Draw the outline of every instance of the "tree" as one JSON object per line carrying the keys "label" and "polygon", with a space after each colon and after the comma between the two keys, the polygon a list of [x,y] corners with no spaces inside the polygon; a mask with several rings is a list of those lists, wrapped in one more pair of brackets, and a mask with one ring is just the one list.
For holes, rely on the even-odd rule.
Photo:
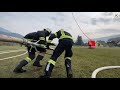
{"label": "tree", "polygon": [[78,36],[76,41],[75,44],[75,45],[79,45],[80,46],[84,45],[83,41],[81,36]]}
{"label": "tree", "polygon": [[107,46],[107,43],[105,41],[99,40],[97,42],[98,47],[102,46],[101,45],[105,47]]}
{"label": "tree", "polygon": [[110,47],[117,46],[117,43],[114,41],[110,41],[112,42],[107,42],[108,46]]}

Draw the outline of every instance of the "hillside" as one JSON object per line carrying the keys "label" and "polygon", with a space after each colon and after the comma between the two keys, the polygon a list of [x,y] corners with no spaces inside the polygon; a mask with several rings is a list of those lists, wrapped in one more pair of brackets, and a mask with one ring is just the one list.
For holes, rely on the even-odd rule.
{"label": "hillside", "polygon": [[96,40],[100,40],[107,41],[110,39],[120,37],[120,34],[116,35],[114,35],[106,37],[98,38],[94,39]]}
{"label": "hillside", "polygon": [[[115,38],[119,38],[120,36],[120,34],[116,34],[118,35],[107,36],[107,37],[95,38],[93,39],[97,41],[97,40],[101,40],[106,42],[110,39]],[[87,42],[89,40],[84,40],[82,41]]]}
{"label": "hillside", "polygon": [[111,38],[107,41],[109,42],[114,41],[117,42],[115,43],[120,42],[120,37],[115,37],[117,38]]}
{"label": "hillside", "polygon": [[17,33],[14,33],[8,30],[1,27],[0,28],[0,34],[11,36],[19,38],[22,38],[23,36]]}
{"label": "hillside", "polygon": [[1,27],[0,28],[0,32],[11,32]]}

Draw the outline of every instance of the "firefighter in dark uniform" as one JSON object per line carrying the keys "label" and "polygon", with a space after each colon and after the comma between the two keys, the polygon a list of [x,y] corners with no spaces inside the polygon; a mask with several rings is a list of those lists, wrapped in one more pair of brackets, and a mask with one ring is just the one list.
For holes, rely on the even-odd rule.
{"label": "firefighter in dark uniform", "polygon": [[42,67],[42,65],[40,65],[40,60],[42,60],[46,52],[46,49],[44,48],[46,45],[46,37],[50,35],[51,34],[51,30],[48,28],[46,29],[45,29],[41,31],[34,32],[27,34],[24,38],[32,42],[36,43],[40,45],[40,47],[38,47],[34,46],[34,47],[31,45],[26,45],[28,52],[28,58],[27,56],[24,60],[20,61],[20,62],[14,70],[14,72],[18,73],[22,73],[27,71],[22,68],[22,67],[26,65],[32,60],[35,58],[35,52],[39,52],[37,57],[36,58],[36,59],[33,64],[33,66]]}
{"label": "firefighter in dark uniform", "polygon": [[58,38],[59,39],[59,43],[55,49],[51,57],[48,61],[45,68],[45,72],[44,75],[39,77],[40,78],[50,78],[51,74],[56,62],[57,58],[65,51],[65,57],[64,55],[65,63],[66,70],[67,76],[67,78],[72,78],[73,77],[72,73],[71,64],[71,58],[73,54],[72,51],[73,40],[71,34],[70,34],[62,29],[57,32],[53,34],[52,33],[48,39],[47,49],[48,47],[49,49],[49,44],[51,43],[54,38]]}

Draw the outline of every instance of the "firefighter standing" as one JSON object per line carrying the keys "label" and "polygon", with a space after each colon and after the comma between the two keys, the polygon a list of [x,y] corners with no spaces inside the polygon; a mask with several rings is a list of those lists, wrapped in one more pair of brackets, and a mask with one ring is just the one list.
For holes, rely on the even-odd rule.
{"label": "firefighter standing", "polygon": [[20,61],[20,62],[14,70],[14,72],[18,73],[22,73],[27,71],[22,68],[22,67],[26,65],[32,60],[35,58],[35,52],[39,51],[37,52],[39,52],[38,57],[37,55],[35,62],[34,60],[33,66],[42,67],[42,65],[40,65],[40,60],[42,60],[46,52],[46,49],[44,47],[46,44],[46,37],[50,35],[51,34],[51,30],[47,28],[48,29],[45,29],[41,31],[34,32],[27,34],[24,38],[32,42],[34,42],[40,45],[40,47],[35,47],[34,45],[34,48],[31,44],[30,46],[28,45],[26,46],[28,51],[28,58],[27,56],[24,60]]}
{"label": "firefighter standing", "polygon": [[68,78],[72,78],[73,74],[72,76],[71,62],[71,58],[73,54],[72,51],[73,40],[71,34],[70,34],[62,29],[60,30],[54,34],[51,34],[48,40],[47,48],[48,47],[49,49],[49,43],[51,43],[54,38],[58,38],[59,39],[59,43],[55,49],[51,57],[48,61],[45,68],[45,73],[42,77],[41,75],[40,78],[50,78],[52,71],[55,65],[57,59],[63,52],[65,49],[65,54],[64,58],[65,60],[65,64],[67,75]]}

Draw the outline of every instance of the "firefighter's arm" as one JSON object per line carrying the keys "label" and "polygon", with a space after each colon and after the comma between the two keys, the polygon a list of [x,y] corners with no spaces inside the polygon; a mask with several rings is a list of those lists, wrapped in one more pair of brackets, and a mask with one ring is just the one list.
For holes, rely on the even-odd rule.
{"label": "firefighter's arm", "polygon": [[45,47],[46,40],[45,42],[45,37],[43,36],[41,37],[39,37],[39,42],[37,43],[41,45],[39,46],[43,48]]}
{"label": "firefighter's arm", "polygon": [[55,37],[56,39],[56,34],[58,33],[54,33],[53,35],[52,33],[48,39],[46,47],[49,48],[50,45],[55,46],[54,42],[53,44],[52,41]]}
{"label": "firefighter's arm", "polygon": [[39,39],[37,42],[38,45],[39,43],[39,47],[44,48],[46,43],[45,36],[45,34],[43,33],[38,33]]}

